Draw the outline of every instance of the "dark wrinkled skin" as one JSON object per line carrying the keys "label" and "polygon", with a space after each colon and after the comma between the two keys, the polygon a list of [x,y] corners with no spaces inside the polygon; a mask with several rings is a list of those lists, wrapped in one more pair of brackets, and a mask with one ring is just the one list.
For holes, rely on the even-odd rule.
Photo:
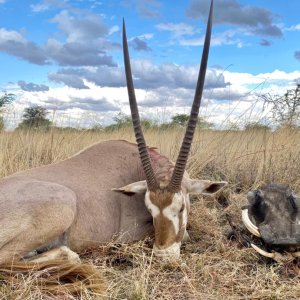
{"label": "dark wrinkled skin", "polygon": [[249,202],[248,212],[251,220],[259,229],[260,234],[268,249],[280,252],[286,251],[293,252],[300,248],[300,197],[292,192],[293,191],[286,186],[275,184],[270,184],[252,192],[249,192],[247,197]]}

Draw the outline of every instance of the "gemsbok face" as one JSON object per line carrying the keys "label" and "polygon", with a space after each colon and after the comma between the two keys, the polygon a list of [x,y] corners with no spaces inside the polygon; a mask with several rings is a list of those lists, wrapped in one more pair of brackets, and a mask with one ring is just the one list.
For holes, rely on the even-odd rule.
{"label": "gemsbok face", "polygon": [[188,214],[190,208],[189,193],[211,194],[216,192],[224,186],[227,182],[214,182],[202,180],[191,180],[185,170],[186,165],[193,137],[197,122],[203,89],[209,51],[212,23],[213,1],[211,1],[209,16],[207,25],[206,34],[201,63],[194,99],[186,131],[177,160],[175,165],[167,159],[161,158],[157,161],[156,157],[151,157],[151,153],[147,148],[141,127],[138,109],[136,101],[129,56],[125,26],[125,22],[123,22],[123,46],[124,60],[128,91],[132,120],[141,161],[146,176],[146,180],[131,184],[115,190],[130,193],[145,193],[145,205],[153,217],[154,231],[155,229],[154,253],[159,256],[173,256],[178,257],[180,254],[180,247],[183,240],[189,238],[186,229]]}

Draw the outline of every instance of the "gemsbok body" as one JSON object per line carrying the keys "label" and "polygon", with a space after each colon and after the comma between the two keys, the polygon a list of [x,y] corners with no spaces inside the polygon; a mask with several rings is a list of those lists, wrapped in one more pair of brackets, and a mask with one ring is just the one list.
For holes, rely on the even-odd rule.
{"label": "gemsbok body", "polygon": [[155,255],[179,257],[181,241],[188,237],[186,230],[188,213],[190,208],[189,193],[212,194],[222,188],[226,183],[190,179],[185,168],[197,121],[203,88],[208,56],[212,23],[212,0],[209,16],[204,47],[195,96],[187,128],[178,158],[175,164],[152,148],[147,147],[141,129],[138,111],[133,86],[125,28],[123,23],[123,49],[128,91],[133,123],[138,145],[123,141],[108,141],[97,144],[62,162],[25,171],[2,179],[0,183],[0,264],[8,263],[14,260],[25,259],[36,263],[58,258],[79,259],[76,252],[109,241],[114,237],[122,241],[134,241],[142,238],[154,230],[155,239],[153,248]]}

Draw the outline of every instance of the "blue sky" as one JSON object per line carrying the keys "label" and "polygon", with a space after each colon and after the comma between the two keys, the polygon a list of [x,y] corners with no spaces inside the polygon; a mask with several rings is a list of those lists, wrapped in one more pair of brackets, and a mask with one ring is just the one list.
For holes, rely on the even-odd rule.
{"label": "blue sky", "polygon": [[[21,116],[24,108],[34,104],[43,105],[57,116],[56,122],[69,123],[83,122],[84,126],[96,123],[109,124],[120,111],[127,114],[128,110],[121,44],[121,26],[123,16],[126,22],[134,78],[142,116],[157,118],[161,121],[168,120],[175,113],[181,112],[188,113],[193,96],[209,5],[209,0],[172,1],[144,0],[103,1],[99,0],[42,0],[34,1],[0,0],[0,62],[2,71],[0,75],[0,89],[18,95],[14,105],[6,110],[7,122],[14,123]],[[263,110],[258,96],[265,93],[280,94],[300,81],[300,23],[299,15],[300,2],[296,0],[287,1],[229,0],[215,0],[214,23],[212,41],[204,97],[204,106],[201,113],[215,123],[234,122],[265,119],[267,112]],[[12,112],[16,119],[12,120]]]}

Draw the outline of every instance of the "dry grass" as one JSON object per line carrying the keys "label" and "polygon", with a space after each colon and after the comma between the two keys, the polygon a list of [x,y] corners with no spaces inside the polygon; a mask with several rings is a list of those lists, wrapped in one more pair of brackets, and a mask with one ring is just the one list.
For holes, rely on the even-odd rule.
{"label": "dry grass", "polygon": [[[296,191],[300,192],[300,179],[298,175],[300,167],[300,132],[296,130],[284,129],[274,133],[263,131],[234,132],[200,131],[196,133],[188,165],[188,171],[192,177],[230,181],[229,187],[216,199],[204,199],[200,197],[192,199],[192,209],[188,225],[192,242],[183,246],[181,262],[164,262],[152,256],[150,239],[131,245],[108,244],[82,254],[83,261],[94,265],[107,279],[107,297],[111,299],[229,299],[300,299],[300,265],[295,263],[284,267],[259,256],[250,249],[227,239],[229,228],[225,215],[229,213],[236,224],[240,224],[240,208],[245,202],[245,191],[266,182],[279,182],[288,184]],[[0,133],[0,166],[1,177],[29,168],[62,160],[72,155],[93,143],[109,139],[120,139],[135,140],[131,130],[124,130],[113,133],[71,132],[70,133],[53,131],[48,133],[30,132]],[[77,294],[58,287],[59,292],[46,293],[38,283],[36,272],[26,275],[15,275],[10,283],[4,284],[0,274],[0,299],[100,299],[102,297],[83,287]],[[183,131],[169,129],[164,131],[156,130],[148,130],[145,134],[148,144],[159,148],[160,152],[175,160],[180,144]]]}

